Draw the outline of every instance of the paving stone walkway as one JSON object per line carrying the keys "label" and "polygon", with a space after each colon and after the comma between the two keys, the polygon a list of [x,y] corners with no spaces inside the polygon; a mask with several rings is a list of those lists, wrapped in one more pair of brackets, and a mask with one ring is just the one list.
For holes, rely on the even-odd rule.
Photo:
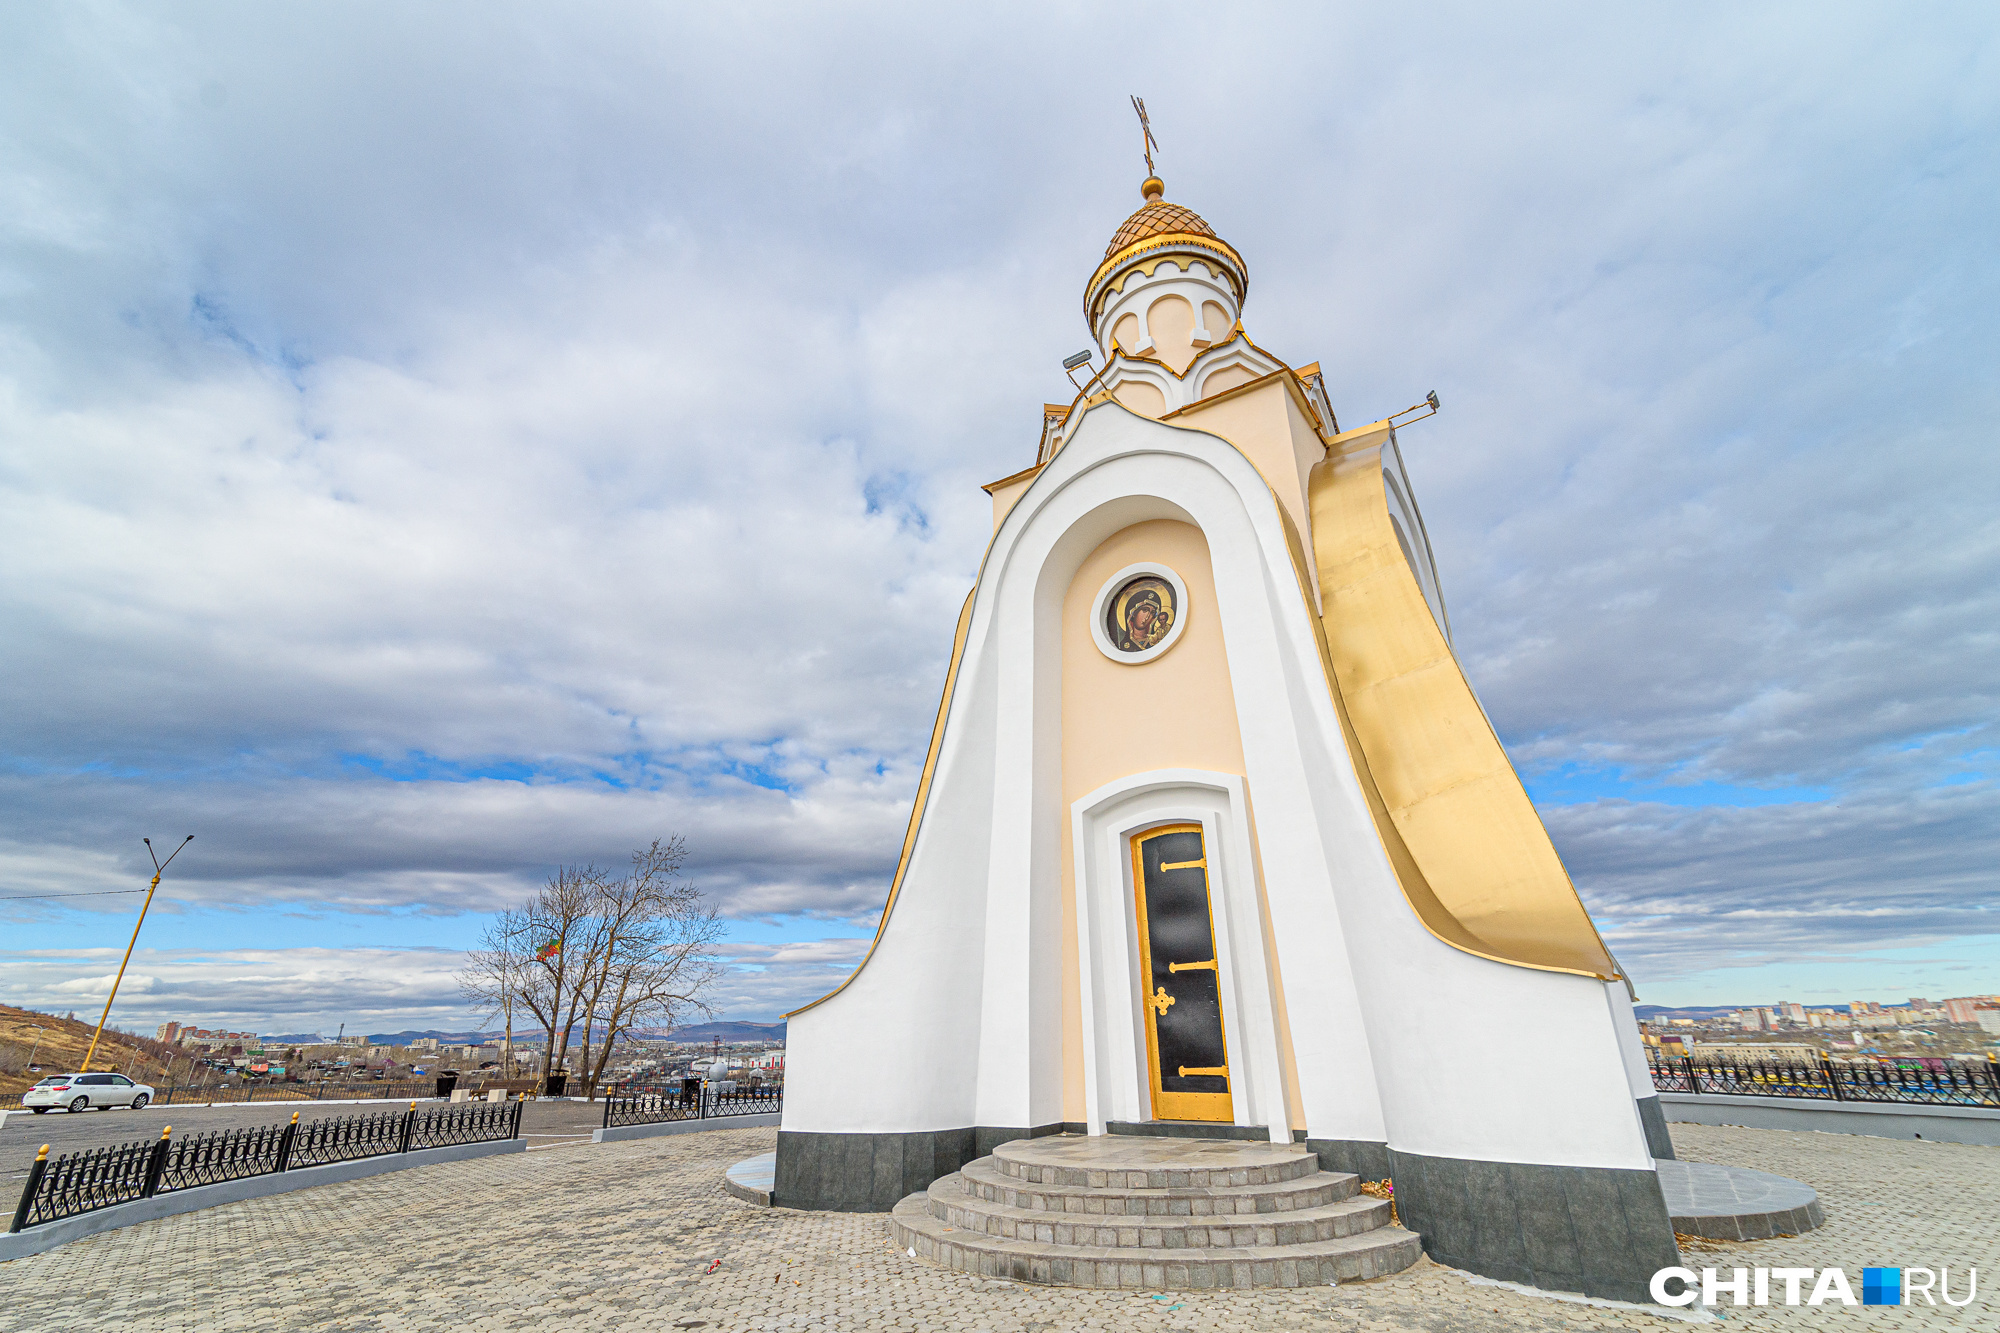
{"label": "paving stone walkway", "polygon": [[[146,1223],[0,1266],[0,1330],[516,1330],[585,1331],[699,1329],[712,1333],[818,1330],[992,1330],[996,1333],[1150,1330],[1220,1333],[1248,1330],[1395,1330],[1401,1333],[1490,1333],[1497,1330],[1676,1329],[1656,1313],[1569,1304],[1474,1283],[1428,1261],[1388,1279],[1331,1288],[1179,1295],[1039,1288],[948,1273],[912,1259],[886,1242],[883,1215],[814,1214],[756,1208],[724,1193],[721,1174],[731,1162],[772,1150],[775,1130],[737,1129],[428,1167]],[[2000,1148],[1676,1124],[1672,1134],[1682,1158],[1737,1164],[1804,1180],[1820,1192],[1826,1226],[1799,1237],[1707,1246],[1687,1257],[1691,1266],[1843,1266],[1858,1288],[1863,1265],[1950,1265],[1957,1295],[1967,1266],[1980,1268],[1981,1299],[1967,1309],[1724,1307],[1725,1327],[2000,1330],[2000,1232]]]}

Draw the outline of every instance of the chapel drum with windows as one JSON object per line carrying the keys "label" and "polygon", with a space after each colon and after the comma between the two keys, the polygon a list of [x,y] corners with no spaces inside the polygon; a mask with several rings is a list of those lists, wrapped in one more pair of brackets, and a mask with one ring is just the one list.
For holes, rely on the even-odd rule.
{"label": "chapel drum with windows", "polygon": [[1212,921],[1203,833],[1199,824],[1177,824],[1149,830],[1132,838],[1136,906],[1150,1083],[1154,1117],[1163,1120],[1234,1121],[1220,998],[1221,990]]}

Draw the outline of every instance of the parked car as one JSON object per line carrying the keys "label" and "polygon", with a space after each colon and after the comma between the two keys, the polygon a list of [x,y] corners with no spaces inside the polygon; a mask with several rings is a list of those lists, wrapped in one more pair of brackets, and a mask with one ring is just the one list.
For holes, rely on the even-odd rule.
{"label": "parked car", "polygon": [[23,1094],[23,1106],[39,1115],[58,1107],[72,1113],[94,1108],[109,1109],[114,1106],[145,1107],[156,1093],[153,1087],[135,1082],[122,1074],[110,1073],[75,1073],[46,1077]]}

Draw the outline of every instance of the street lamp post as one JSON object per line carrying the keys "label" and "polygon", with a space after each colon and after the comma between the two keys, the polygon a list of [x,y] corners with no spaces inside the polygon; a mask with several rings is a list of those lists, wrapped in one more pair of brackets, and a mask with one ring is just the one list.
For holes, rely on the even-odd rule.
{"label": "street lamp post", "polygon": [[104,1028],[146,915],[166,867],[193,838],[191,834],[169,856],[166,863],[160,862],[153,850],[149,838],[143,839],[156,866],[156,873],[150,884],[132,935],[92,1041],[80,1068],[79,1073],[88,1072],[91,1060]]}

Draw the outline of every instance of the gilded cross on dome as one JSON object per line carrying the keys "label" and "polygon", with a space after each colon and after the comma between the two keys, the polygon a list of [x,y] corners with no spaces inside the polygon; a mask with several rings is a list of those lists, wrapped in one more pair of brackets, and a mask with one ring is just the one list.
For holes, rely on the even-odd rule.
{"label": "gilded cross on dome", "polygon": [[1150,123],[1143,100],[1133,95],[1131,101],[1142,127],[1143,143],[1142,148],[1150,177],[1156,174],[1152,154],[1159,148],[1150,127]]}

